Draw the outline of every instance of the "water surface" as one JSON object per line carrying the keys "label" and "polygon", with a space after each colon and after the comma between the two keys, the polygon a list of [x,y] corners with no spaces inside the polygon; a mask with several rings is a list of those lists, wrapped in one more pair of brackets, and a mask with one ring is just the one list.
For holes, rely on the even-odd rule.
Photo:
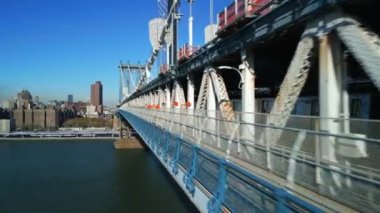
{"label": "water surface", "polygon": [[146,150],[115,150],[111,140],[73,140],[15,141],[4,142],[0,140],[0,212],[195,212],[196,210],[171,177],[150,152]]}

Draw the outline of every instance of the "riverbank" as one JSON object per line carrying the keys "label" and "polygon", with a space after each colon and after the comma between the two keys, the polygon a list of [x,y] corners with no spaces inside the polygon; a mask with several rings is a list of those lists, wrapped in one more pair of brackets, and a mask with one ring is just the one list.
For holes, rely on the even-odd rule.
{"label": "riverbank", "polygon": [[145,148],[144,143],[140,141],[136,138],[134,137],[130,137],[132,138],[125,138],[117,139],[114,143],[115,150],[116,149],[141,149]]}
{"label": "riverbank", "polygon": [[8,133],[0,133],[0,138],[7,139],[42,139],[47,138],[45,139],[66,138],[72,138],[76,139],[83,138],[118,138],[120,134],[118,131],[108,130],[87,130],[75,131],[71,130],[65,131],[57,130],[59,131],[20,131]]}
{"label": "riverbank", "polygon": [[35,138],[37,137],[31,138],[26,137],[22,138],[16,138],[4,137],[0,137],[0,142],[5,141],[42,141],[53,140],[55,141],[60,140],[64,141],[67,140],[71,141],[76,140],[113,140],[110,142],[114,142],[114,140],[116,140],[120,137],[63,137],[59,138],[55,137],[49,137]]}

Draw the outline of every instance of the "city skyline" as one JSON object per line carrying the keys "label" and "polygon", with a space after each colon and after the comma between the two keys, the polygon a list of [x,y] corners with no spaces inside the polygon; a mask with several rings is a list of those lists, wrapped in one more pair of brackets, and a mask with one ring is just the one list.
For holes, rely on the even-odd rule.
{"label": "city skyline", "polygon": [[[0,74],[8,77],[0,79],[0,101],[14,98],[19,90],[26,89],[37,95],[45,102],[51,100],[66,100],[68,94],[74,94],[77,100],[89,100],[88,84],[100,79],[104,87],[104,105],[116,105],[119,97],[119,75],[117,67],[119,60],[144,63],[150,55],[151,47],[149,43],[148,21],[158,16],[157,1],[130,1],[114,0],[105,2],[84,0],[80,1],[69,0],[60,2],[44,0],[36,0],[32,2],[26,1],[3,1],[0,10]],[[193,5],[194,19],[198,22],[194,27],[194,44],[200,45],[204,43],[204,27],[209,23],[209,16],[204,14],[204,8],[208,8],[209,1],[198,1]],[[179,25],[179,46],[188,41],[186,12]],[[214,2],[214,16],[230,1],[222,0]],[[125,8],[144,8],[144,14],[136,10],[126,11]],[[187,10],[187,3],[183,2],[183,10]],[[153,76],[158,73],[154,65]]]}
{"label": "city skyline", "polygon": [[69,103],[69,96],[72,96],[73,98],[73,103],[78,102],[86,102],[90,103],[90,97],[91,95],[89,91],[89,96],[85,99],[74,99],[75,95],[76,94],[66,94],[65,97],[59,98],[48,98],[40,96],[37,94],[35,94],[29,90],[24,88],[25,89],[20,90],[15,93],[14,97],[0,99],[0,108],[2,103],[5,101],[17,101],[17,97],[19,93],[23,91],[27,91],[31,93],[33,97],[32,98],[33,101],[37,101],[35,99],[37,98],[39,103],[40,102],[46,104],[49,102],[54,101]]}

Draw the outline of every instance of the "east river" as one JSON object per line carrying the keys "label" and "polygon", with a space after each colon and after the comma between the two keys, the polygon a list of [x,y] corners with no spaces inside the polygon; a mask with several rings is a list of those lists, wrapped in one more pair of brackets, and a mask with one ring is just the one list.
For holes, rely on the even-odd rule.
{"label": "east river", "polygon": [[32,140],[24,141],[4,141],[0,140],[0,212],[129,212],[197,212],[195,208],[185,196],[166,171],[148,150],[115,150],[111,140],[50,140],[36,141]]}

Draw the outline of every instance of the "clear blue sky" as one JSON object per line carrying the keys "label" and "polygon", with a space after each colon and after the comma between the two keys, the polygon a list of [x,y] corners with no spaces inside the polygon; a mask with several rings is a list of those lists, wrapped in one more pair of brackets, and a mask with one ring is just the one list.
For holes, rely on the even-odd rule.
{"label": "clear blue sky", "polygon": [[[119,76],[117,68],[119,60],[134,62],[140,61],[144,63],[150,55],[151,49],[148,33],[148,24],[149,20],[158,16],[157,0],[0,0],[0,103],[6,99],[13,99],[20,90],[27,89],[35,96],[39,96],[42,101],[55,100],[67,100],[67,94],[73,94],[75,101],[81,100],[85,101],[90,95],[90,84],[98,80],[102,81],[103,85],[104,101],[106,105],[113,105],[117,103],[119,90]],[[209,0],[197,0],[194,5],[194,32],[194,44],[204,44],[204,28],[209,22]],[[185,43],[188,38],[187,33],[188,6],[187,1],[181,0],[181,11],[184,15],[181,21],[179,33],[180,35],[179,44]],[[231,2],[230,0],[214,0],[214,18],[219,10]]]}

